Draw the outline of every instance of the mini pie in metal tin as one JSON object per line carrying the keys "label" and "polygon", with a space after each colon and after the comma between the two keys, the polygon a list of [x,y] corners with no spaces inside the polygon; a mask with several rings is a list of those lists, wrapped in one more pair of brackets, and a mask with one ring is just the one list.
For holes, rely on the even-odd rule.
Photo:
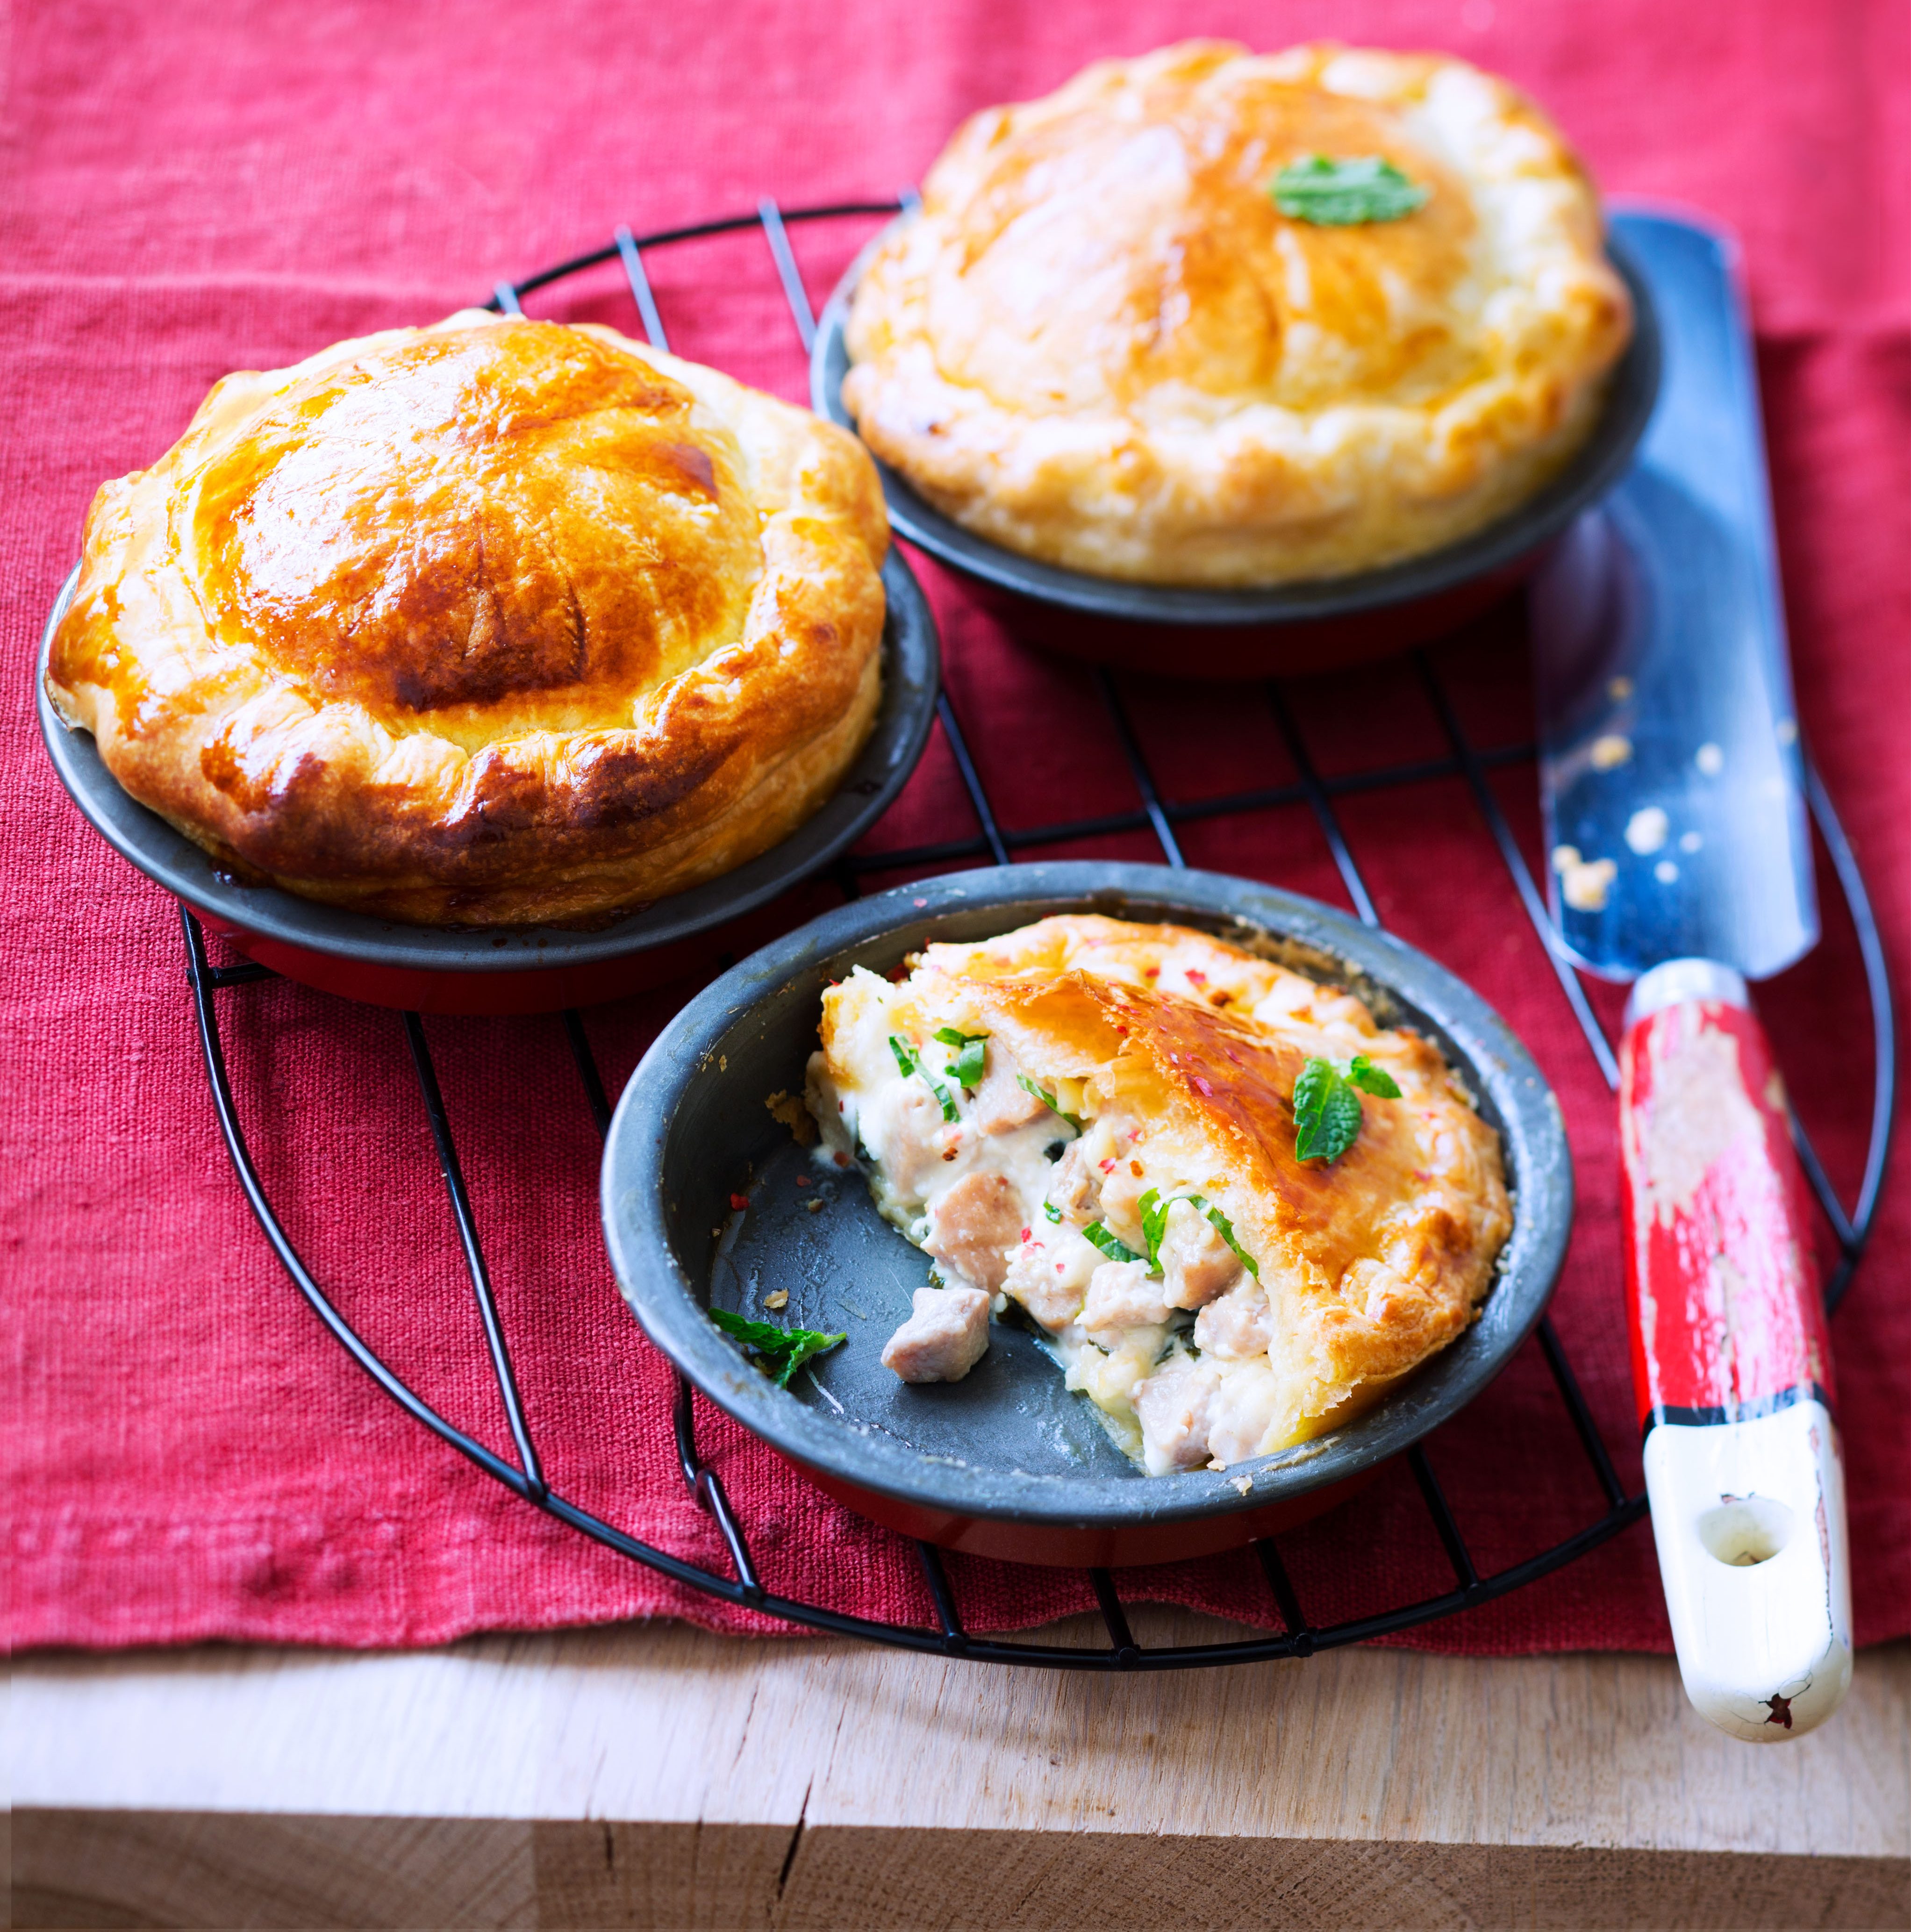
{"label": "mini pie in metal tin", "polygon": [[289,370],[230,376],[215,386],[181,441],[152,468],[104,486],[89,515],[80,583],[50,650],[44,688],[64,721],[86,728],[124,788],[235,872],[336,907],[406,922],[491,928],[600,922],[729,872],[780,842],[826,800],[868,736],[880,705],[886,523],[873,466],[855,440],[800,410],[593,324],[573,327],[469,311],[438,325],[344,342]]}
{"label": "mini pie in metal tin", "polygon": [[[621,1098],[604,1159],[602,1197],[607,1242],[624,1296],[650,1336],[706,1394],[829,1489],[884,1523],[952,1546],[1034,1562],[1152,1562],[1228,1547],[1319,1510],[1458,1411],[1496,1375],[1542,1315],[1564,1258],[1573,1201],[1572,1167],[1556,1102],[1520,1042],[1481,999],[1422,953],[1307,898],[1238,878],[1155,867],[1071,862],[953,874],[844,906],[763,949],[705,989],[659,1035]],[[1031,1334],[997,1323],[986,1356],[962,1382],[909,1388],[881,1364],[882,1349],[927,1278],[928,1259],[880,1216],[860,1174],[830,1176],[784,1124],[815,1045],[824,992],[859,964],[882,974],[932,943],[980,941],[1055,914],[1084,914],[1192,926],[1352,988],[1386,1024],[1410,1024],[1436,1046],[1501,1139],[1514,1220],[1478,1319],[1364,1413],[1312,1441],[1231,1466],[1146,1476],[1115,1446]],[[711,1306],[788,1325],[848,1333],[846,1344],[812,1360],[788,1390],[775,1387],[707,1318]]]}
{"label": "mini pie in metal tin", "polygon": [[[979,113],[958,131],[925,182],[921,215],[890,232],[862,272],[848,317],[844,403],[868,445],[937,509],[976,535],[1051,566],[1139,584],[1238,590],[1367,572],[1452,544],[1504,515],[1554,477],[1592,432],[1633,322],[1627,285],[1606,259],[1597,194],[1558,129],[1511,86],[1455,58],[1316,45],[1259,56],[1228,42],[1192,41],[1133,60],[1099,62],[1046,99]],[[1321,158],[1355,167],[1384,162],[1412,190],[1405,214],[1342,225],[1304,219],[1274,191],[1286,170]]]}

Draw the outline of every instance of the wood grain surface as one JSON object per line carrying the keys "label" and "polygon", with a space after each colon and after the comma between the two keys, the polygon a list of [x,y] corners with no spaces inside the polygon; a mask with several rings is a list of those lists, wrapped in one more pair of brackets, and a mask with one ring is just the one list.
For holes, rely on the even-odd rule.
{"label": "wood grain surface", "polygon": [[[1670,1660],[1612,1655],[1481,1660],[1362,1650],[1286,1664],[1126,1678],[1016,1671],[812,1641],[743,1642],[664,1625],[468,1642],[439,1653],[366,1656],[237,1649],[17,1661],[11,1691],[14,1924],[216,1925],[1900,1925],[1911,1922],[1911,1646],[1864,1653],[1847,1707],[1822,1732],[1771,1749],[1734,1744],[1688,1709]],[[1141,1615],[1144,1641],[1198,1640],[1216,1627],[1169,1612]]]}

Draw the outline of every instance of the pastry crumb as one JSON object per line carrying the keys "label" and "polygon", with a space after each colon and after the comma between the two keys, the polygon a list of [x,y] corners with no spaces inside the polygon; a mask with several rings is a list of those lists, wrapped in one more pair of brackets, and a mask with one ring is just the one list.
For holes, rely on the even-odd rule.
{"label": "pastry crumb", "polygon": [[807,1147],[814,1144],[818,1138],[818,1126],[802,1100],[780,1089],[771,1093],[764,1101],[766,1108],[778,1121],[788,1130],[798,1146]]}
{"label": "pastry crumb", "polygon": [[765,1297],[764,1306],[771,1310],[780,1310],[787,1306],[789,1300],[789,1295],[787,1291],[778,1290]]}
{"label": "pastry crumb", "polygon": [[1594,739],[1589,752],[1590,761],[1594,770],[1604,771],[1616,769],[1630,761],[1634,748],[1629,738],[1620,734],[1609,734]]}
{"label": "pastry crumb", "polygon": [[1604,910],[1617,869],[1615,861],[1604,858],[1562,868],[1562,895],[1568,907],[1576,910],[1590,913]]}
{"label": "pastry crumb", "polygon": [[1252,1475],[1244,1474],[1230,1479],[1230,1486],[1240,1495],[1245,1496],[1251,1491],[1252,1486]]}

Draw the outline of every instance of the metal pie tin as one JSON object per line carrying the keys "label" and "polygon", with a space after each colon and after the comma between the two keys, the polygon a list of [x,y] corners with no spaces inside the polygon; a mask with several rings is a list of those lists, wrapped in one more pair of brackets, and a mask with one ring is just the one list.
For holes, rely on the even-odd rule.
{"label": "metal pie tin", "polygon": [[[1660,329],[1645,277],[1626,245],[1622,216],[1608,239],[1609,260],[1628,286],[1635,312],[1634,335],[1611,375],[1600,418],[1587,441],[1551,483],[1504,517],[1462,541],[1378,570],[1262,589],[1228,590],[1157,585],[1096,576],[1028,558],[967,530],[930,504],[902,474],[878,460],[893,530],[965,578],[1011,629],[1067,655],[1147,672],[1214,679],[1286,675],[1371,660],[1444,635],[1482,612],[1526,580],[1576,518],[1606,493],[1626,469],[1658,398],[1661,362]],[[856,426],[841,395],[849,363],[844,334],[850,300],[870,257],[897,224],[892,223],[860,253],[835,290],[818,323],[811,358],[812,403],[817,413],[854,432]]]}
{"label": "metal pie tin", "polygon": [[[834,1496],[880,1523],[946,1546],[1038,1564],[1111,1564],[1170,1561],[1238,1546],[1321,1512],[1459,1412],[1498,1373],[1542,1316],[1564,1260],[1574,1200],[1573,1170],[1558,1106],[1533,1061],[1502,1019],[1466,985],[1422,953],[1312,900],[1241,878],[1142,866],[1070,862],[968,871],[850,903],[777,940],[723,975],[682,1010],[654,1042],[620,1099],[603,1160],[601,1203],[608,1246],[624,1295],[648,1336],[706,1395]],[[766,1102],[802,1092],[825,986],[856,964],[884,972],[929,941],[981,940],[1057,912],[1191,923],[1249,945],[1271,944],[1304,969],[1356,988],[1386,1022],[1414,1026],[1439,1046],[1503,1139],[1515,1226],[1478,1322],[1366,1413],[1312,1443],[1219,1471],[1145,1477],[1120,1454],[1031,1333],[997,1322],[984,1358],[962,1382],[905,1388],[879,1362],[881,1348],[927,1276],[928,1258],[878,1216],[860,1174],[832,1170],[798,1145]],[[814,1360],[788,1391],[775,1387],[706,1318],[712,1304],[763,1318],[765,1293],[788,1292],[776,1322],[849,1334],[846,1344]]]}
{"label": "metal pie tin", "polygon": [[891,804],[914,770],[934,721],[940,659],[934,618],[907,561],[892,548],[882,570],[888,609],[882,644],[883,696],[872,736],[830,800],[778,845],[728,873],[592,932],[552,927],[470,929],[410,926],[304,899],[273,886],[245,885],[123,789],[101,760],[90,733],[66,726],[46,695],[44,678],[53,634],[71,599],[79,572],[68,578],[48,620],[37,662],[36,698],[42,734],[56,772],[83,814],[114,848],[250,958],[298,980],[372,1004],[434,1012],[505,1013],[550,1010],[616,998],[735,956],[788,920],[777,900],[845,851]]}

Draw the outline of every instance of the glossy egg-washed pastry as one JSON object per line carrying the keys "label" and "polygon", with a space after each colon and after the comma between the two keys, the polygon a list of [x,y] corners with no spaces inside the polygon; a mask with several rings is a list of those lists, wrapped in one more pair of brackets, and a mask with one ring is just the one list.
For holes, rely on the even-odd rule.
{"label": "glossy egg-washed pastry", "polygon": [[[1510,85],[1456,59],[1315,45],[1258,56],[1233,44],[1198,41],[1090,67],[1051,97],[979,113],[960,128],[925,181],[921,215],[898,226],[861,278],[848,321],[844,398],[868,443],[938,508],[983,537],[1043,561],[1111,578],[1216,587],[1264,585],[1378,567],[1460,538],[1510,509],[1554,474],[1588,434],[1632,322],[1626,288],[1606,260],[1595,190],[1556,128]],[[1397,169],[1420,204],[1398,217],[1324,226],[1277,206],[1276,176],[1312,157]]]}
{"label": "glossy egg-washed pastry", "polygon": [[[976,944],[932,944],[894,981],[860,968],[827,991],[806,1096],[830,1150],[862,1165],[880,1211],[935,1259],[941,1285],[921,1291],[884,1358],[906,1381],[959,1379],[986,1348],[988,1316],[1015,1301],[1051,1339],[1071,1387],[1092,1399],[1117,1441],[1151,1473],[1230,1464],[1306,1440],[1354,1416],[1470,1324],[1512,1226],[1499,1142],[1434,1046],[1409,1030],[1379,1029],[1362,1000],[1190,928],[1064,915]],[[1361,1096],[1357,1135],[1334,1160],[1298,1157],[1294,1089],[1310,1060],[1352,1066],[1360,1056],[1390,1078],[1398,1098]]]}
{"label": "glossy egg-washed pastry", "polygon": [[872,464],[852,436],[728,377],[590,325],[570,326],[470,313],[340,344],[287,370],[230,375],[214,386],[182,439],[153,466],[103,486],[89,514],[77,592],[52,644],[46,688],[64,718],[93,732],[104,761],[126,790],[244,878],[399,921],[470,926],[595,922],[729,870],[782,838],[825,801],[868,736],[878,706],[886,524]]}

